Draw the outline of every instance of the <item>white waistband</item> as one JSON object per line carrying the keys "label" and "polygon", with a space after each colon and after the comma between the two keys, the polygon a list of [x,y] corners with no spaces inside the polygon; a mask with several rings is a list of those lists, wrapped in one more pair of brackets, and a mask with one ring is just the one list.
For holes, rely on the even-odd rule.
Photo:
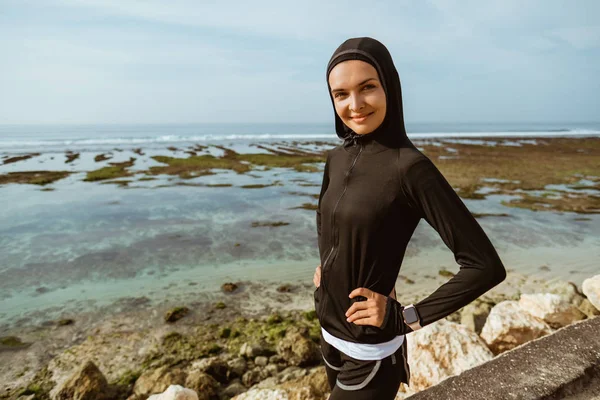
{"label": "white waistband", "polygon": [[343,340],[332,335],[323,328],[321,327],[322,334],[325,341],[340,351],[355,359],[362,360],[380,360],[387,357],[395,352],[403,343],[404,339],[404,335],[400,335],[387,342],[372,344],[356,343]]}

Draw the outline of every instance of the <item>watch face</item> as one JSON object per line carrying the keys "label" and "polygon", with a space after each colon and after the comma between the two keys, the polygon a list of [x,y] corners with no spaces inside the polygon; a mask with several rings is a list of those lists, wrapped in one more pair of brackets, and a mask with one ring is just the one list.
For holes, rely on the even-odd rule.
{"label": "watch face", "polygon": [[405,308],[403,311],[404,317],[406,322],[409,324],[413,323],[418,321],[418,316],[416,311],[415,308],[411,307],[409,308]]}

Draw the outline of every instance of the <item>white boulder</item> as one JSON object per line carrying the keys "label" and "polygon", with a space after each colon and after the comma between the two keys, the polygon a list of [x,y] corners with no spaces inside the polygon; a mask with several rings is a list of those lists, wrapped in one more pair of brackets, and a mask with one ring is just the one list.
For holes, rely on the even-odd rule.
{"label": "white boulder", "polygon": [[522,294],[518,304],[520,308],[538,318],[542,319],[551,327],[556,329],[563,327],[580,320],[585,319],[585,315],[574,305],[565,301],[563,297],[557,294],[547,293],[539,294]]}
{"label": "white boulder", "polygon": [[517,301],[508,300],[500,303],[493,307],[487,319],[480,336],[487,344],[494,354],[498,354],[516,347],[529,341],[546,335],[552,333],[551,327],[541,319],[523,310]]}
{"label": "white boulder", "polygon": [[596,309],[600,310],[600,275],[595,275],[594,277],[584,280],[582,286],[582,290],[585,295],[589,301]]}
{"label": "white boulder", "polygon": [[151,395],[147,400],[198,400],[198,397],[195,391],[185,388],[179,385],[170,385],[165,392],[159,394]]}
{"label": "white boulder", "polygon": [[406,336],[408,343],[408,361],[411,375],[410,380],[410,388],[414,390],[419,391],[436,384],[450,376],[457,375],[466,370],[481,364],[493,358],[493,354],[477,334],[465,326],[445,320],[440,320]]}

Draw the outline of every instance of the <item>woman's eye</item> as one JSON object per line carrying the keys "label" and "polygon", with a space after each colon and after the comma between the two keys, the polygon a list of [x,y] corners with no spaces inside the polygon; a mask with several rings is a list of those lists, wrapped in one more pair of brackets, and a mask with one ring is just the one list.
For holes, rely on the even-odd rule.
{"label": "woman's eye", "polygon": [[362,88],[364,89],[368,89],[375,88],[375,86],[371,84],[367,84],[369,85],[366,85]]}
{"label": "woman's eye", "polygon": [[344,95],[344,93],[338,92],[334,94],[334,98],[336,98],[340,97]]}

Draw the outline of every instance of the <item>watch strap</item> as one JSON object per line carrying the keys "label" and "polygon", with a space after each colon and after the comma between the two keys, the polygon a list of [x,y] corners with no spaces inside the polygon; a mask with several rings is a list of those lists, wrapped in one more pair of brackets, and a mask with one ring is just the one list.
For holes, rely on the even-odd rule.
{"label": "watch strap", "polygon": [[[422,327],[420,323],[420,317],[414,305],[415,304],[410,304],[406,306],[405,306],[402,312],[404,321],[410,328],[414,331],[421,329]],[[404,309],[411,307],[414,309],[417,316],[417,321],[412,323],[408,323],[404,317]]]}

